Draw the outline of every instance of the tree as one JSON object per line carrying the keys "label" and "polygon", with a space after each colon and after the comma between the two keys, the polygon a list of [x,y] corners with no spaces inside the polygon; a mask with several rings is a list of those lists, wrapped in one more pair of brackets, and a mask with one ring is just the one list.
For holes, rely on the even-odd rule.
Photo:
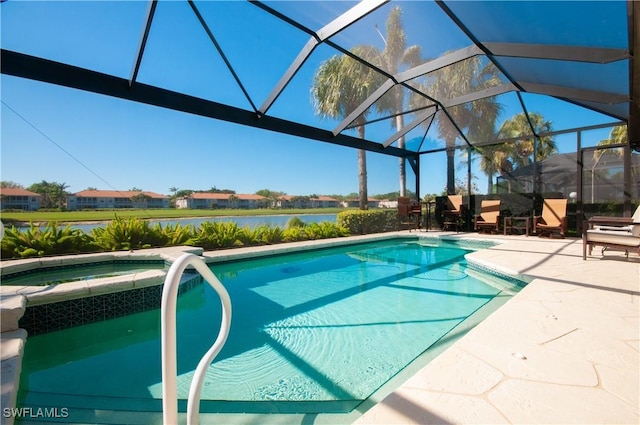
{"label": "tree", "polygon": [[[447,194],[456,194],[455,163],[456,140],[461,136],[460,132],[466,129],[469,141],[486,141],[485,137],[493,130],[496,120],[503,108],[494,97],[486,98],[446,108],[448,115],[441,111],[438,116],[437,127],[440,138],[445,140],[447,159]],[[475,92],[503,84],[499,76],[499,70],[490,62],[479,56],[475,56],[453,64],[427,75],[424,89],[427,94],[441,102],[463,96]],[[412,107],[426,106],[428,102],[424,97],[412,96]],[[455,120],[455,126],[451,120]]]}
{"label": "tree", "polygon": [[235,194],[231,194],[228,198],[229,207],[232,208],[238,208],[238,205],[239,199]]}
{"label": "tree", "polygon": [[195,191],[188,189],[181,189],[183,190],[178,190],[175,194],[176,199],[179,198],[185,198],[190,196]]}
{"label": "tree", "polygon": [[547,136],[537,137],[538,141],[536,146],[534,135],[551,132],[553,128],[551,121],[545,120],[541,114],[537,113],[528,113],[529,119],[527,120],[525,113],[519,113],[503,123],[498,132],[499,138],[523,138],[515,142],[506,142],[505,151],[509,153],[509,158],[515,168],[517,168],[529,165],[533,162],[534,150],[536,151],[535,160],[540,161],[548,157],[557,152],[557,148],[552,136]]}
{"label": "tree", "polygon": [[624,149],[620,147],[614,148],[607,148],[607,146],[623,144],[626,144],[628,140],[627,131],[627,127],[623,125],[612,128],[608,138],[598,142],[597,146],[602,147],[601,149],[596,149],[593,153],[594,163],[591,170],[591,203],[595,203],[595,181],[596,169],[603,157],[613,155],[620,161],[624,156]]}
{"label": "tree", "polygon": [[[476,150],[480,155],[480,168],[487,176],[487,193],[493,193],[494,184],[493,183],[493,178],[496,173],[504,174],[513,171],[513,166],[509,157],[509,150],[503,144],[478,147]],[[498,138],[496,133],[496,138]]]}
{"label": "tree", "polygon": [[143,208],[143,209],[147,208],[148,204],[148,202],[151,198],[150,196],[141,191],[140,192],[130,197],[131,202],[132,201],[134,209],[135,208]]}
{"label": "tree", "polygon": [[[342,119],[347,116],[366,100],[379,85],[383,77],[368,67],[346,55],[335,55],[322,63],[314,75],[311,90],[312,103],[317,114],[326,118]],[[368,200],[367,187],[366,154],[365,150],[359,148],[358,153],[359,201],[360,209],[366,209]],[[378,57],[376,47],[366,46],[356,46],[350,51],[357,56],[375,62]],[[367,110],[355,119],[358,137],[364,139]]]}
{"label": "tree", "polygon": [[202,193],[202,192],[207,193],[220,193],[231,194],[235,194],[236,192],[235,190],[225,189],[217,189],[216,186],[213,186],[212,188],[206,191],[196,191]]}
{"label": "tree", "polygon": [[170,198],[171,207],[175,207],[175,203],[177,198],[177,194],[179,190],[179,188],[177,187],[172,187],[168,189],[172,194]]}
{"label": "tree", "polygon": [[4,188],[23,189],[24,189],[24,186],[18,183],[11,181],[1,181],[0,183],[0,187]]}
{"label": "tree", "polygon": [[[391,10],[386,22],[386,29],[387,37],[383,39],[385,46],[381,54],[381,67],[390,74],[394,75],[398,74],[403,66],[413,67],[418,65],[422,62],[420,46],[415,45],[408,47],[406,45],[406,36],[402,24],[402,10],[398,5]],[[396,85],[384,96],[376,104],[376,109],[382,113],[387,112],[395,115],[395,127],[399,132],[404,126],[404,117],[403,113],[405,100],[403,87]],[[406,162],[405,158],[399,158],[399,166],[400,196],[406,196]],[[405,139],[404,135],[398,141],[398,148],[405,149]]]}
{"label": "tree", "polygon": [[42,208],[63,208],[66,196],[68,194],[65,190],[69,187],[66,183],[48,182],[43,180],[39,183],[34,183],[26,189],[28,190],[41,195],[41,204]]}
{"label": "tree", "polygon": [[594,159],[599,160],[602,155],[611,150],[615,153],[617,157],[622,158],[624,154],[624,149],[619,147],[606,149],[607,146],[616,145],[626,144],[628,140],[627,131],[627,126],[621,125],[622,126],[617,126],[612,129],[607,139],[603,139],[596,145],[600,147],[605,147],[605,149],[598,149],[594,151]]}
{"label": "tree", "polygon": [[283,192],[277,191],[272,191],[268,189],[262,189],[255,192],[256,194],[264,197],[267,198],[267,202],[269,207],[274,207],[279,204],[278,203],[279,199],[287,193]]}

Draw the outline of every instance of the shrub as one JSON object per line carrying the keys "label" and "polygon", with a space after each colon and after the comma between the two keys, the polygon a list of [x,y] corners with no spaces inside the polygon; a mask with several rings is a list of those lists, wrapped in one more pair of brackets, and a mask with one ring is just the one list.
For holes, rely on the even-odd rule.
{"label": "shrub", "polygon": [[151,226],[149,222],[138,218],[121,218],[116,216],[116,218],[108,223],[106,227],[92,228],[91,235],[97,245],[106,250],[126,250],[155,247],[166,246],[169,239],[159,224]]}
{"label": "shrub", "polygon": [[168,224],[162,228],[162,232],[165,236],[167,241],[167,246],[192,245],[194,241],[195,235],[195,231],[194,226],[190,225],[183,226],[178,223],[174,225]]}
{"label": "shrub", "polygon": [[93,242],[92,238],[79,229],[72,229],[69,224],[63,228],[58,227],[56,223],[52,222],[47,224],[44,229],[31,223],[29,230],[21,230],[13,226],[5,231],[1,244],[1,254],[2,258],[25,258],[39,256],[67,254],[72,253],[97,251],[99,248]]}
{"label": "shrub", "polygon": [[292,217],[287,221],[285,229],[296,228],[301,228],[306,226],[306,225],[303,220],[298,217]]}
{"label": "shrub", "polygon": [[273,244],[280,243],[284,241],[284,233],[282,229],[278,226],[273,227],[265,226],[262,237],[262,241],[267,244]]}
{"label": "shrub", "polygon": [[243,230],[234,222],[207,221],[202,223],[199,227],[193,240],[195,246],[199,246],[205,249],[214,249],[231,247],[241,242],[241,235],[243,234]]}
{"label": "shrub", "polygon": [[297,227],[288,227],[284,230],[283,235],[284,240],[288,242],[302,241],[308,239],[308,237],[304,227]]}
{"label": "shrub", "polygon": [[252,228],[246,226],[242,229],[239,235],[239,240],[243,245],[248,246],[259,245],[263,244],[263,237],[266,230],[267,225],[263,225]]}
{"label": "shrub", "polygon": [[326,222],[315,223],[311,223],[304,228],[304,230],[309,240],[310,239],[319,239],[340,237],[349,235],[349,231],[344,227],[343,227],[331,222],[325,221]]}
{"label": "shrub", "polygon": [[360,234],[379,233],[387,230],[387,213],[383,210],[349,210],[338,213],[337,218],[338,226],[343,227],[351,234]]}

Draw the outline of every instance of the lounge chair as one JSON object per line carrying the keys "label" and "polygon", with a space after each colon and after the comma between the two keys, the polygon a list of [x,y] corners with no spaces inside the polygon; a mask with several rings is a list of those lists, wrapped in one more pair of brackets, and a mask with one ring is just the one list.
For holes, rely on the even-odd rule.
{"label": "lounge chair", "polygon": [[463,199],[462,195],[448,195],[448,209],[442,210],[443,221],[443,225],[442,230],[445,230],[449,227],[455,227],[457,233],[459,231],[460,221],[462,217],[464,205],[463,204]]}
{"label": "lounge chair", "polygon": [[[589,221],[589,227],[595,227],[591,229],[587,228],[583,234],[583,260],[586,260],[587,252],[590,256],[594,247],[598,246],[602,247],[602,255],[607,250],[616,250],[623,251],[628,259],[629,252],[636,251],[640,256],[640,205],[632,217],[627,219],[620,217],[614,217],[610,218],[602,217],[595,217]],[[622,224],[629,221],[629,224],[624,225]],[[595,225],[592,223],[600,223],[600,225]],[[610,220],[609,224],[606,220]]]}
{"label": "lounge chair", "polygon": [[475,216],[475,230],[482,232],[488,229],[489,233],[498,232],[500,213],[500,200],[481,200],[481,213]]}
{"label": "lounge chair", "polygon": [[633,224],[636,223],[640,223],[640,205],[639,205],[632,216],[633,217],[628,218],[620,217],[594,217],[599,220],[589,220],[589,222],[595,221],[596,223],[604,221],[607,223],[605,224],[597,224],[593,225],[593,228],[599,230],[619,231],[626,232],[630,232]]}
{"label": "lounge chair", "polygon": [[543,202],[542,216],[534,216],[534,229],[539,236],[548,235],[550,238],[554,233],[558,233],[563,239],[567,232],[567,199],[544,199]]}
{"label": "lounge chair", "polygon": [[586,260],[587,252],[590,256],[594,247],[598,246],[602,247],[602,253],[609,249],[623,251],[628,258],[629,252],[635,252],[640,256],[640,223],[630,225],[630,231],[590,229],[583,233],[583,260]]}

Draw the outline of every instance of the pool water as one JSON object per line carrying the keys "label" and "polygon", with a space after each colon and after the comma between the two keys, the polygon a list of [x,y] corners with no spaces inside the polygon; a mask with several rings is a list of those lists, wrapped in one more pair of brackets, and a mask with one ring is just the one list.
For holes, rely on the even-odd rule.
{"label": "pool water", "polygon": [[85,264],[69,266],[59,266],[36,269],[26,272],[22,272],[2,278],[2,285],[23,286],[40,286],[55,285],[63,283],[124,275],[140,272],[152,269],[157,269],[161,270],[166,268],[164,261],[129,261],[125,262],[113,261],[108,261],[90,264]]}
{"label": "pool water", "polygon": [[[214,265],[212,269],[229,291],[234,306],[230,338],[208,371],[202,393],[201,412],[349,412],[471,315],[513,285],[506,282],[496,285],[497,277],[485,278],[468,270],[463,256],[470,251],[453,246],[427,246],[415,241],[365,244]],[[28,338],[25,350],[18,405],[25,406],[44,403],[75,408],[119,409],[161,411],[161,383],[159,310],[155,310]],[[219,301],[214,291],[205,284],[184,294],[178,301],[178,395],[185,400],[196,364],[217,336],[221,315]],[[186,403],[181,401],[180,410],[186,410]]]}

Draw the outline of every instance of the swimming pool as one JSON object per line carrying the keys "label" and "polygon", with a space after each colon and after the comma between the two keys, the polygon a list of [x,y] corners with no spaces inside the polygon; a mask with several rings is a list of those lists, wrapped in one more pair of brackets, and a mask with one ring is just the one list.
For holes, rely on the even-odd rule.
{"label": "swimming pool", "polygon": [[[413,240],[370,243],[219,264],[212,268],[231,294],[234,316],[229,340],[208,372],[202,392],[201,412],[255,413],[348,413],[391,380],[416,359],[463,325],[466,319],[497,298],[509,297],[519,286],[474,272],[467,267],[463,257],[470,250],[443,243],[434,246]],[[63,406],[69,408],[69,420],[82,409],[127,410],[157,412],[161,410],[159,311],[155,310],[31,337],[26,343],[18,406]],[[217,334],[220,317],[219,301],[208,285],[201,285],[180,296],[178,304],[178,395],[186,399],[193,370]]]}

